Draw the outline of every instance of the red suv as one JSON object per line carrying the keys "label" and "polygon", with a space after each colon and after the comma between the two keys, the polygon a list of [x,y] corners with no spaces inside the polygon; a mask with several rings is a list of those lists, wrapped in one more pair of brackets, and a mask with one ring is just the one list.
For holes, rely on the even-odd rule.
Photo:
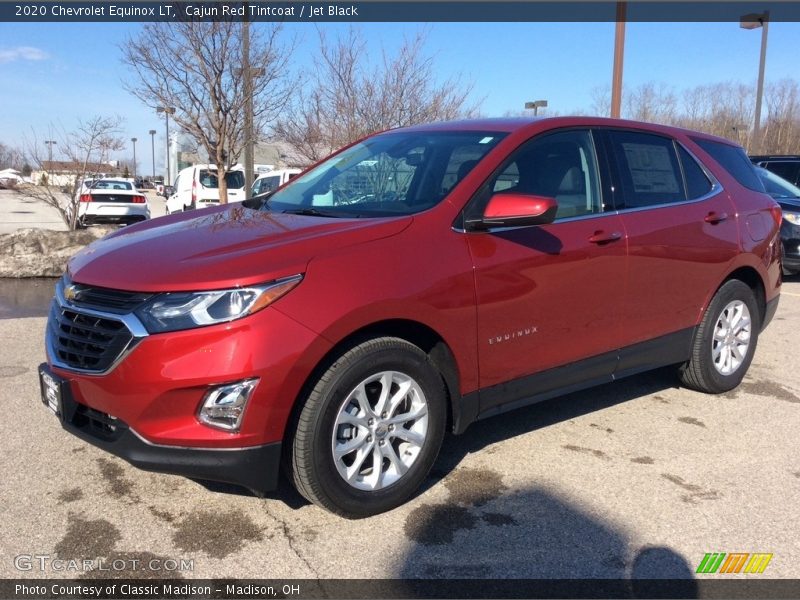
{"label": "red suv", "polygon": [[743,149],[726,140],[681,129],[599,118],[554,118],[535,120],[480,120],[419,126],[377,134],[345,148],[267,196],[240,204],[169,216],[119,230],[75,255],[56,290],[46,333],[47,363],[40,368],[43,399],[70,432],[144,469],[240,484],[259,494],[275,489],[281,462],[304,497],[343,516],[360,517],[394,508],[412,495],[428,474],[447,430],[461,433],[474,421],[527,404],[665,365],[675,365],[685,386],[716,394],[738,386],[753,357],[758,336],[776,311],[781,283],[780,209],[766,193]]}

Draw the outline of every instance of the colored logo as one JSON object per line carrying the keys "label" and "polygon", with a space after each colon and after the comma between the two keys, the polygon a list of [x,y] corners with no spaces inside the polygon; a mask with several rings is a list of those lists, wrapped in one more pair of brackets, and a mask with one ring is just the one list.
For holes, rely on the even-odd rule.
{"label": "colored logo", "polygon": [[766,568],[773,557],[773,553],[706,553],[704,557],[697,568],[696,573],[709,574],[728,574],[733,573],[758,574],[763,573]]}

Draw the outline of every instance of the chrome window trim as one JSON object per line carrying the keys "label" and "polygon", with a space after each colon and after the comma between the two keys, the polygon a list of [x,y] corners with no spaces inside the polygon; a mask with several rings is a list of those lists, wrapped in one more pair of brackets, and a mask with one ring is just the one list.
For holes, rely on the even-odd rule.
{"label": "chrome window trim", "polygon": [[[705,165],[694,153],[678,140],[674,140],[698,165],[711,183],[711,189],[705,194],[699,197],[676,202],[671,202],[640,207],[624,208],[557,219],[547,225],[556,225],[562,223],[592,219],[616,214],[622,216],[626,214],[639,212],[647,210],[654,210],[703,202],[723,192],[724,188],[717,178],[711,173]],[[529,225],[525,226],[497,227],[475,230],[468,230],[463,227],[451,226],[453,231],[459,233],[492,233],[532,227],[541,227],[541,225]]]}

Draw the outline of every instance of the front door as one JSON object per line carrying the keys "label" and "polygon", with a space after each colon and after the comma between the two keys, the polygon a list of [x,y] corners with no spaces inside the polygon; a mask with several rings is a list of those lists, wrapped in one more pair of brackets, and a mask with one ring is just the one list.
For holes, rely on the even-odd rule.
{"label": "front door", "polygon": [[[481,389],[496,387],[481,394],[481,410],[566,386],[573,377],[575,383],[610,378],[616,363],[626,260],[626,241],[620,217],[603,200],[601,177],[592,134],[589,130],[567,130],[535,137],[520,147],[478,193],[467,211],[481,211],[493,193],[504,191],[555,197],[559,208],[553,224],[471,232],[466,235],[474,264],[477,299],[479,364]],[[566,365],[567,369],[541,374],[547,370]]]}

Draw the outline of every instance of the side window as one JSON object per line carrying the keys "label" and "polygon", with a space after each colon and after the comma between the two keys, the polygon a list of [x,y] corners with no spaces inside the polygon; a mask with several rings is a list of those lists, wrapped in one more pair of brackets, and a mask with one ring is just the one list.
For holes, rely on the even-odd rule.
{"label": "side window", "polygon": [[586,130],[570,130],[536,137],[525,144],[516,151],[500,170],[479,193],[475,208],[482,211],[492,194],[504,192],[554,197],[559,205],[555,220],[604,212],[601,195],[596,157],[591,133]]}
{"label": "side window", "polygon": [[653,134],[623,131],[610,131],[609,136],[614,157],[617,165],[623,199],[617,202],[616,209],[628,209],[662,205],[687,200],[682,178],[681,171],[672,139]]}
{"label": "side window", "polygon": [[780,177],[792,183],[796,184],[798,180],[798,172],[800,169],[800,162],[795,163],[791,162],[771,162],[763,165],[768,169]]}
{"label": "side window", "polygon": [[278,188],[280,184],[280,176],[271,176],[273,177],[268,177],[263,180],[262,185],[262,191],[266,192],[267,191],[272,191]]}
{"label": "side window", "polygon": [[685,181],[687,195],[689,199],[694,199],[699,198],[709,193],[712,189],[712,185],[702,168],[698,165],[696,161],[682,146],[678,145],[678,151]]}
{"label": "side window", "polygon": [[179,189],[180,176],[177,176],[175,180],[173,185],[174,191],[176,194]]}
{"label": "side window", "polygon": [[442,181],[441,193],[447,193],[474,168],[485,153],[485,148],[479,145],[463,145],[455,148],[449,158]]}
{"label": "side window", "polygon": [[765,189],[755,170],[754,166],[741,147],[731,145],[700,138],[691,138],[745,188],[764,193]]}

